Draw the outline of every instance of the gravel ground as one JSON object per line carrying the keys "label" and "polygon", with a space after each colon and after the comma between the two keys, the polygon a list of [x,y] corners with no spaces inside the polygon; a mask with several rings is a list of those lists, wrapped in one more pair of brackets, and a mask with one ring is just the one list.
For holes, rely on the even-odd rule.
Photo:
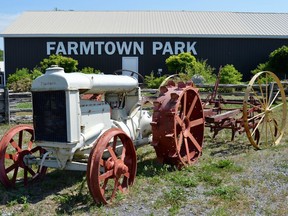
{"label": "gravel ground", "polygon": [[[288,210],[287,206],[288,200],[288,147],[282,147],[280,148],[257,151],[252,150],[247,153],[243,153],[239,155],[225,156],[226,159],[232,160],[237,164],[246,169],[240,173],[236,173],[231,176],[231,184],[240,186],[240,199],[235,201],[231,204],[226,205],[222,203],[216,202],[213,206],[213,197],[205,195],[206,187],[201,184],[194,188],[189,188],[185,191],[187,199],[181,207],[176,215],[253,215],[257,216],[270,215],[288,215]],[[134,215],[169,215],[168,207],[155,210],[154,206],[156,198],[162,193],[165,188],[157,188],[148,198],[140,194],[132,199],[127,199],[118,206],[105,208],[104,213],[110,215],[117,215],[121,216]]]}

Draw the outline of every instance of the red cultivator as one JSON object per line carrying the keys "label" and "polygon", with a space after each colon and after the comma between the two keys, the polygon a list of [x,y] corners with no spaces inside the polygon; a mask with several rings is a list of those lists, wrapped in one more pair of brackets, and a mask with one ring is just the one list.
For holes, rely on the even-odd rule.
{"label": "red cultivator", "polygon": [[251,144],[257,149],[267,146],[279,144],[284,132],[287,110],[285,93],[282,85],[277,77],[271,72],[261,72],[255,75],[249,83],[243,100],[225,99],[217,94],[219,80],[215,85],[213,93],[202,102],[198,90],[192,83],[174,82],[170,81],[160,88],[159,96],[153,103],[153,117],[142,105],[141,90],[136,79],[131,76],[109,75],[86,75],[78,73],[66,74],[59,66],[47,69],[46,74],[36,79],[32,84],[33,107],[33,127],[28,125],[19,125],[12,128],[5,134],[0,142],[0,181],[6,188],[13,187],[20,182],[26,185],[35,180],[44,176],[48,167],[58,169],[86,171],[88,188],[96,203],[109,203],[115,196],[118,191],[126,192],[133,183],[136,175],[137,163],[135,147],[150,143],[154,146],[158,160],[164,163],[170,164],[180,168],[194,163],[201,156],[204,137],[204,128],[208,126],[215,137],[222,129],[228,129],[232,131],[232,140],[236,133],[246,133]]}

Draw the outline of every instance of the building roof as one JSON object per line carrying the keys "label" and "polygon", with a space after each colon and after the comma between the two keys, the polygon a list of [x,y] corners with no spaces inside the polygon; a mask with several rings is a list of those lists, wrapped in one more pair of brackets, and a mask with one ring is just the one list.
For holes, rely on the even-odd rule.
{"label": "building roof", "polygon": [[241,12],[206,12],[184,11],[30,11],[24,13],[1,34],[4,37],[87,37],[116,37],[120,36],[133,37],[137,36],[152,37],[158,36],[161,37],[221,37],[256,38],[288,38],[288,13],[263,13]]}

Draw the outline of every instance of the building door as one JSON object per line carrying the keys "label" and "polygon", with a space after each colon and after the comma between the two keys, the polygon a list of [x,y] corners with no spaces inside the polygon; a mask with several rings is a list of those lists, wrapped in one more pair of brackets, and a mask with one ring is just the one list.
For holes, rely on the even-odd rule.
{"label": "building door", "polygon": [[[130,70],[138,73],[138,57],[122,57],[122,67],[123,73],[121,74],[126,75],[131,75],[131,72],[127,71],[124,71],[126,70]],[[134,78],[135,76],[138,80],[138,75],[136,74],[134,74]]]}

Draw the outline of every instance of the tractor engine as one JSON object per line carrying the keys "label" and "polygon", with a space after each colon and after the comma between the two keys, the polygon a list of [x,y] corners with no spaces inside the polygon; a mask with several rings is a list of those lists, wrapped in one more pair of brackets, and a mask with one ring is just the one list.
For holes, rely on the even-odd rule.
{"label": "tractor engine", "polygon": [[72,164],[72,159],[78,161],[87,160],[91,149],[97,138],[107,130],[111,128],[121,128],[131,139],[135,145],[146,144],[150,142],[151,128],[151,117],[147,111],[143,111],[139,103],[141,96],[141,92],[138,86],[138,80],[132,76],[122,75],[89,74],[77,73],[65,73],[63,68],[56,66],[47,69],[45,74],[37,78],[32,84],[33,114],[33,120],[35,135],[35,144],[46,150],[48,159],[43,160],[43,166],[65,169],[86,169],[86,166],[81,166],[81,163],[77,164]]}

